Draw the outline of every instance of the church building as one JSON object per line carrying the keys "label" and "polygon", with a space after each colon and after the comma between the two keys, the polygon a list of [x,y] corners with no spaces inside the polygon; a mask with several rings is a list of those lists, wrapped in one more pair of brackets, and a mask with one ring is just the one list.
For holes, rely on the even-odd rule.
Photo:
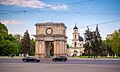
{"label": "church building", "polygon": [[75,28],[74,26],[72,36],[73,37],[72,40],[72,48],[69,49],[69,56],[81,56],[82,54],[83,52],[84,54],[83,42],[83,38],[81,37],[79,31],[78,33],[78,28],[75,24]]}

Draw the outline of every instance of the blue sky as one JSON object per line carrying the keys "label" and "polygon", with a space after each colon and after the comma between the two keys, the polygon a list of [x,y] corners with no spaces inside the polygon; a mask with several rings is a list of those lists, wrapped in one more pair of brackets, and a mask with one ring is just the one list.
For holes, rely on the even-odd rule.
{"label": "blue sky", "polygon": [[[79,26],[79,31],[81,36],[84,37],[83,33],[84,33],[87,28],[82,26],[85,26],[92,25],[94,26],[89,26],[90,30],[95,30],[95,25],[92,24],[101,24],[99,25],[99,27],[100,33],[103,39],[105,38],[107,34],[111,34],[114,31],[120,28],[120,0],[0,0],[0,20],[3,24],[4,22],[8,28],[10,34],[19,34],[23,35],[26,30],[28,30],[30,34],[31,35],[35,35],[35,23],[48,22],[62,22],[67,26],[67,30],[68,42],[71,43],[73,28],[75,26],[75,22],[78,28]],[[111,23],[105,23],[106,22],[111,22]],[[114,21],[116,22],[112,22],[110,21]],[[99,23],[103,23],[104,24],[102,24]]]}

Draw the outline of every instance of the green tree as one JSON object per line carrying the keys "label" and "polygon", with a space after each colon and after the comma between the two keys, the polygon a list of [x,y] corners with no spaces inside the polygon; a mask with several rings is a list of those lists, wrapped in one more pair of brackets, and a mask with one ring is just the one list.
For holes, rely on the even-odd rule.
{"label": "green tree", "polygon": [[35,41],[32,37],[31,42],[31,47],[30,54],[33,55],[34,55],[35,51]]}
{"label": "green tree", "polygon": [[93,31],[89,31],[89,27],[87,31],[86,29],[85,38],[86,36],[85,42],[87,43],[84,44],[85,50],[84,50],[89,57],[90,55],[94,56],[94,58],[98,56],[96,55],[100,55],[102,52],[101,53],[102,47],[102,42],[100,34],[98,29],[98,25],[97,24],[96,31],[91,32]]}
{"label": "green tree", "polygon": [[89,27],[88,30],[87,29],[85,35],[84,33],[85,37],[85,45],[84,43],[85,50],[84,50],[86,55],[88,55],[88,57],[92,56],[92,50],[91,41],[89,40],[93,39],[90,37],[92,37],[92,33],[93,32],[89,31]]}
{"label": "green tree", "polygon": [[8,55],[6,56],[13,54],[17,54],[17,50],[18,46],[16,41],[14,37],[13,38],[12,34],[8,34],[8,30],[6,26],[5,25],[0,23],[0,55],[5,56],[3,55]]}
{"label": "green tree", "polygon": [[0,22],[0,36],[3,36],[4,37],[8,35],[8,30],[6,26]]}
{"label": "green tree", "polygon": [[106,39],[106,45],[107,43],[109,47],[110,46],[111,47],[113,52],[115,53],[113,54],[118,54],[116,55],[120,56],[120,29],[116,30],[111,34],[111,37]]}
{"label": "green tree", "polygon": [[4,40],[0,42],[0,55],[4,56],[5,55],[6,56],[7,54],[7,56],[12,54],[16,54],[17,53],[17,49],[18,47],[15,42],[8,40]]}
{"label": "green tree", "polygon": [[20,42],[22,37],[20,34],[16,34],[15,36],[14,34],[14,38],[15,38],[17,42]]}
{"label": "green tree", "polygon": [[27,29],[26,32],[25,31],[24,36],[22,40],[21,41],[21,53],[24,54],[30,54],[30,50],[31,44],[29,34]]}
{"label": "green tree", "polygon": [[15,40],[17,47],[18,45],[17,51],[17,55],[20,54],[20,50],[21,52],[20,48],[20,44],[22,36],[19,34],[15,34],[17,35],[14,35]]}
{"label": "green tree", "polygon": [[116,55],[120,56],[120,29],[116,30],[115,30],[113,34],[112,32],[112,40],[111,38],[112,44],[112,48],[115,54],[118,54]]}
{"label": "green tree", "polygon": [[72,46],[67,43],[67,45],[66,43],[67,48],[71,48]]}
{"label": "green tree", "polygon": [[111,40],[107,39],[105,41],[104,39],[102,43],[103,45],[103,51],[102,51],[104,56],[105,56],[109,55],[107,54],[114,55],[114,53],[112,49],[112,45],[111,42],[112,44]]}

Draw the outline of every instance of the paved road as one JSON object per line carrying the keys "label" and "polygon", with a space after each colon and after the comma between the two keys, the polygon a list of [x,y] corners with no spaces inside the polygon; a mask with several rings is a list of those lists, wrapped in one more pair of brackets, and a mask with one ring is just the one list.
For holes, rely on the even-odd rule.
{"label": "paved road", "polygon": [[108,65],[102,64],[46,64],[40,63],[42,64],[38,63],[0,63],[0,72],[119,72],[120,70],[120,65],[116,64],[118,65],[113,64],[111,65],[106,64]]}
{"label": "paved road", "polygon": [[[39,59],[42,61],[40,63],[55,64],[119,64],[120,66],[120,59],[95,59],[97,60],[89,59],[68,59],[68,61],[64,62],[53,62],[52,59]],[[23,59],[9,58],[0,58],[0,63],[25,63],[21,60]],[[28,61],[28,63],[29,63],[29,62]],[[34,63],[34,62],[33,61],[33,63]]]}
{"label": "paved road", "polygon": [[11,58],[0,58],[0,72],[119,72],[120,70],[120,60],[118,59],[99,59],[95,60],[91,59],[68,59],[68,61],[64,62],[54,62],[50,60],[52,59],[41,59],[41,62],[37,63],[32,62],[28,62],[26,63],[21,61],[21,59]]}

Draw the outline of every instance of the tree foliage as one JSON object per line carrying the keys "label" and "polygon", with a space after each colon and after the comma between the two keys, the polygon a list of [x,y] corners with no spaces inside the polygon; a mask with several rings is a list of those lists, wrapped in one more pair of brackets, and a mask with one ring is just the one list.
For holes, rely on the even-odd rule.
{"label": "tree foliage", "polygon": [[0,56],[6,56],[13,55],[17,55],[21,53],[25,53],[24,54],[28,53],[34,55],[35,49],[35,43],[34,39],[31,39],[31,41],[29,35],[27,31],[24,33],[24,36],[22,40],[21,41],[22,36],[18,34],[17,34],[13,36],[12,34],[8,34],[8,30],[6,26],[5,25],[5,24],[0,23]]}
{"label": "tree foliage", "polygon": [[6,26],[5,25],[0,23],[0,55],[3,55],[1,56],[6,55],[7,55],[7,56],[12,54],[16,54],[18,52],[16,51],[18,47],[16,44],[15,39],[12,35],[13,34],[8,34],[8,30]]}
{"label": "tree foliage", "polygon": [[31,42],[31,47],[30,54],[33,55],[34,55],[35,51],[35,41],[32,37]]}
{"label": "tree foliage", "polygon": [[71,48],[72,46],[67,43],[67,45],[66,43],[67,48]]}
{"label": "tree foliage", "polygon": [[87,43],[84,44],[85,50],[84,50],[87,55],[90,56],[94,56],[94,57],[98,55],[101,55],[102,53],[101,54],[102,50],[101,52],[102,48],[102,40],[98,29],[98,25],[96,28],[96,31],[89,31],[89,27],[87,31],[86,29],[85,38],[85,42]]}
{"label": "tree foliage", "polygon": [[110,37],[105,40],[105,42],[109,47],[111,47],[115,55],[116,53],[119,57],[120,55],[120,29],[117,30],[115,30],[111,35],[111,37]]}
{"label": "tree foliage", "polygon": [[3,36],[4,37],[8,35],[8,30],[6,26],[0,22],[0,36]]}
{"label": "tree foliage", "polygon": [[29,34],[27,29],[26,32],[25,31],[24,36],[22,40],[21,41],[21,53],[24,54],[30,54],[30,52],[31,44]]}

